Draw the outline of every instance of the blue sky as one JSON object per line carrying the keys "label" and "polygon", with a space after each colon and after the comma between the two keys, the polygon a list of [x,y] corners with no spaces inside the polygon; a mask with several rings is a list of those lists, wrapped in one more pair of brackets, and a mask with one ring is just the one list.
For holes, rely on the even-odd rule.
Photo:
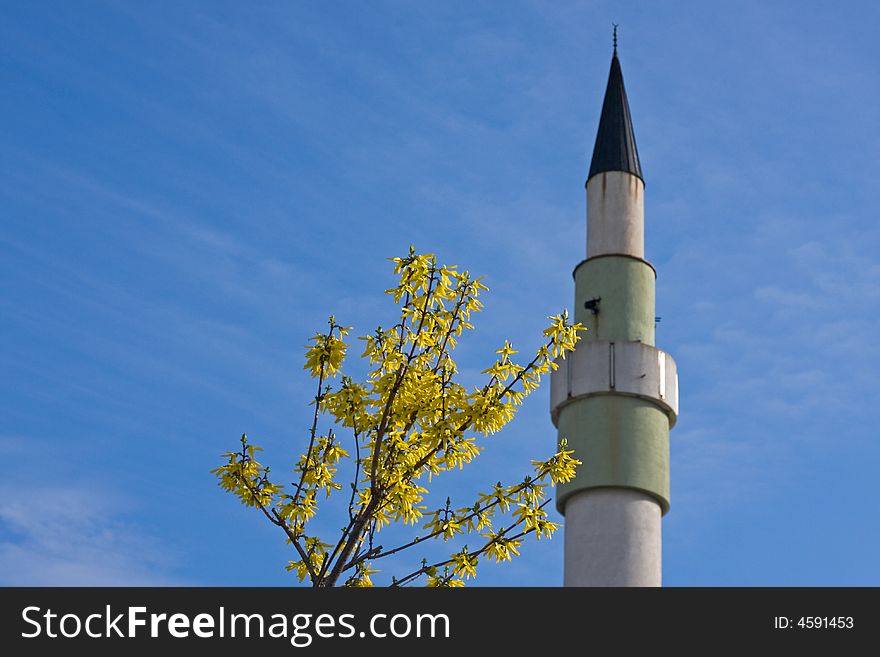
{"label": "blue sky", "polygon": [[[0,418],[0,448],[6,459],[0,490],[0,584],[112,584],[286,585],[288,551],[274,529],[218,489],[209,471],[244,431],[263,447],[278,472],[293,461],[309,422],[301,347],[331,312],[361,334],[394,322],[387,257],[403,253],[409,244],[486,277],[491,289],[475,335],[457,352],[467,377],[482,368],[505,337],[525,351],[537,346],[545,316],[573,305],[572,267],[584,257],[584,184],[610,59],[610,23],[620,23],[620,53],[646,182],[647,254],[658,270],[658,345],[675,355],[681,375],[682,414],[671,438],[672,504],[664,524],[664,583],[671,585],[880,585],[880,532],[875,499],[880,457],[880,238],[874,170],[880,158],[880,50],[875,33],[880,15],[876,3],[706,2],[228,3],[4,2],[0,8]],[[498,479],[514,479],[555,446],[546,385],[528,401],[514,423],[490,441],[480,469],[448,484],[465,498]],[[558,585],[562,580],[562,536],[528,546],[513,567],[485,569],[482,584]]]}

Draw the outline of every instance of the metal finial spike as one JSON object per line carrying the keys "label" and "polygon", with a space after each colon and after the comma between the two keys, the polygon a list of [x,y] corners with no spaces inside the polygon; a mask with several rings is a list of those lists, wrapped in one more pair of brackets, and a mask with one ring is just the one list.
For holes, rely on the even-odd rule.
{"label": "metal finial spike", "polygon": [[613,23],[613,54],[616,55],[617,53],[617,35],[618,25],[619,24]]}

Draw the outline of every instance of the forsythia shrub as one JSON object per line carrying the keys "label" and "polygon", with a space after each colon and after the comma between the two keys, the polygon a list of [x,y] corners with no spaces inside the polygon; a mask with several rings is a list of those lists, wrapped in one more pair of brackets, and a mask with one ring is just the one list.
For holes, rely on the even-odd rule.
{"label": "forsythia shrub", "polygon": [[[501,563],[517,555],[525,537],[550,537],[558,527],[546,513],[546,486],[571,480],[579,463],[562,440],[558,451],[545,461],[532,461],[533,473],[514,485],[497,484],[466,507],[453,507],[449,498],[443,507],[429,510],[423,503],[431,477],[472,462],[483,450],[474,434],[493,435],[512,419],[523,399],[538,387],[542,375],[557,367],[554,360],[573,350],[583,326],[569,323],[567,312],[552,317],[544,335],[546,339],[529,362],[523,365],[513,362],[516,352],[506,340],[493,364],[482,373],[488,377],[484,386],[469,390],[455,381],[458,370],[451,354],[463,332],[474,328],[470,320],[483,306],[478,297],[488,287],[455,267],[438,266],[434,255],[417,255],[411,247],[408,257],[392,259],[398,284],[386,291],[400,307],[400,322],[361,338],[371,371],[363,382],[343,374],[349,330],[330,317],[328,331],[313,335],[307,348],[305,368],[316,381],[313,418],[307,448],[294,467],[294,482],[289,490],[269,480],[269,470],[256,459],[259,448],[242,435],[240,451],[226,453],[227,463],[213,470],[222,488],[235,494],[244,505],[256,508],[284,533],[299,557],[287,566],[315,586],[372,586],[375,562],[428,541],[474,535],[480,546],[470,552],[467,546],[436,563],[421,562],[411,573],[391,578],[393,587],[422,581],[426,586],[463,586],[465,580],[474,577],[481,557]],[[319,499],[344,489],[335,479],[340,461],[353,458],[354,479],[349,484],[347,516],[336,542],[328,543],[308,531],[308,523],[319,511]],[[373,543],[376,533],[394,521],[413,526],[413,539],[388,550]],[[349,435],[346,449],[334,429],[318,432],[319,420],[326,415]]]}

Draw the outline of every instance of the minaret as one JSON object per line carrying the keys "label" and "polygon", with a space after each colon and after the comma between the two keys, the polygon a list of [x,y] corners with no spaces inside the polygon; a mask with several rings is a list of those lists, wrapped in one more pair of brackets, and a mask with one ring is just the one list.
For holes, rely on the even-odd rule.
{"label": "minaret", "polygon": [[615,27],[614,52],[587,183],[587,233],[586,258],[575,267],[575,320],[587,327],[574,353],[560,363],[551,380],[551,417],[559,432],[582,462],[575,479],[559,487],[556,506],[564,516],[564,585],[569,586],[661,586],[661,518],[669,510],[669,432],[678,415],[678,380],[675,362],[670,355],[655,347],[655,269],[644,257],[644,185],[617,48]]}

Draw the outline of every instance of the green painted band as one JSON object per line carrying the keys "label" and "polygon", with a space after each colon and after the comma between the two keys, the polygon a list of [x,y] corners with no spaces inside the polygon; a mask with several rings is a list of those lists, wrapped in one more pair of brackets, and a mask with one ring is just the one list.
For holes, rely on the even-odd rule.
{"label": "green painted band", "polygon": [[669,510],[669,418],[660,408],[648,401],[614,394],[583,398],[560,409],[558,425],[560,439],[565,437],[576,458],[582,461],[573,480],[557,487],[556,508],[563,513],[566,499],[574,493],[586,489],[606,487],[621,487],[639,490],[656,497],[664,514]]}
{"label": "green painted band", "polygon": [[[586,260],[575,270],[575,321],[582,323],[588,329],[581,338],[587,341],[638,341],[654,346],[655,334],[655,282],[654,271],[648,263],[642,260],[626,256],[604,256]],[[599,299],[596,306],[597,312],[585,308],[585,302]]]}

